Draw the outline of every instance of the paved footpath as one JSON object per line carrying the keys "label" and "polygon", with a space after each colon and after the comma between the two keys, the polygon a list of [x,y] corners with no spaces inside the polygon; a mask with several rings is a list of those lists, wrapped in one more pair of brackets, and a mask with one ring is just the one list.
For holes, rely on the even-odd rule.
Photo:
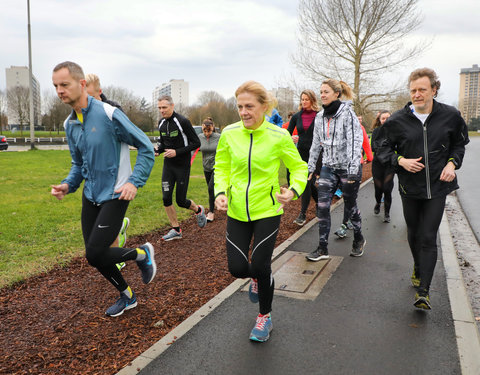
{"label": "paved footpath", "polygon": [[[462,280],[455,274],[456,258],[449,243],[448,224],[442,223],[443,239],[430,295],[433,310],[428,312],[415,309],[413,303],[415,291],[409,282],[413,264],[406,239],[406,231],[396,184],[390,224],[382,223],[383,215],[373,216],[373,183],[369,182],[361,189],[358,200],[363,219],[363,229],[367,244],[364,256],[355,258],[349,256],[353,234],[350,230],[345,240],[334,239],[333,231],[341,222],[343,204],[332,211],[332,231],[329,248],[331,255],[341,257],[341,262],[315,300],[302,300],[281,296],[274,296],[272,317],[274,329],[268,342],[261,344],[250,342],[248,336],[254,324],[259,307],[249,302],[248,294],[240,289],[245,283],[238,281],[211,301],[188,322],[175,330],[118,374],[329,374],[415,374],[480,375],[478,334],[469,314],[469,307],[462,298]],[[306,253],[315,248],[318,241],[317,225],[313,221],[298,238],[289,242],[288,251]],[[453,279],[453,286],[447,286],[447,279]],[[450,251],[450,256],[444,257],[446,251]]]}

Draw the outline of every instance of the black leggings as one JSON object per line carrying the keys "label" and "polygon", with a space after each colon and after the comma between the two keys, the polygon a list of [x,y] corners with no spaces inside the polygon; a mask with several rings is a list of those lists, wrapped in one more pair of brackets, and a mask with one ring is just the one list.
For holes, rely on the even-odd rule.
{"label": "black leggings", "polygon": [[[226,245],[229,271],[234,277],[241,278],[256,278],[258,282],[259,309],[261,314],[268,314],[272,309],[272,303],[274,291],[274,282],[271,269],[271,260],[279,227],[281,216],[275,216],[248,222],[244,222],[228,217],[227,222],[227,232]],[[249,263],[249,248],[253,236],[253,244]]]}
{"label": "black leggings", "polygon": [[318,202],[318,191],[315,185],[315,179],[314,177],[310,180],[308,180],[304,191],[301,196],[301,213],[305,215],[312,197],[317,204]]}
{"label": "black leggings", "polygon": [[414,261],[414,266],[421,279],[420,288],[428,291],[430,286],[437,260],[437,245],[436,243],[438,230],[444,211],[446,196],[430,199],[415,199],[402,197],[403,210],[408,232],[408,240]]}
{"label": "black leggings", "polygon": [[190,164],[178,165],[165,160],[164,162],[162,176],[162,183],[163,203],[167,208],[173,204],[172,195],[173,197],[173,190],[176,184],[176,202],[179,207],[190,208],[191,204],[190,200],[186,198],[190,175]]}
{"label": "black leggings", "polygon": [[214,212],[215,195],[214,192],[214,171],[205,171],[204,169],[204,174],[206,182],[208,187],[209,201],[209,212]]}
{"label": "black leggings", "polygon": [[121,228],[126,211],[128,207],[129,201],[116,199],[108,201],[100,205],[95,204],[86,199],[85,195],[82,196],[82,205],[81,220],[83,236],[86,250],[86,258],[91,266],[96,267],[103,276],[121,292],[127,289],[128,285],[115,264],[129,260],[135,260],[137,256],[137,249],[114,247],[110,247],[118,235]]}
{"label": "black leggings", "polygon": [[392,202],[392,192],[394,185],[394,170],[389,166],[384,165],[374,158],[372,164],[372,175],[374,182],[376,204],[381,204],[382,195],[384,195],[384,205],[385,213],[389,214]]}

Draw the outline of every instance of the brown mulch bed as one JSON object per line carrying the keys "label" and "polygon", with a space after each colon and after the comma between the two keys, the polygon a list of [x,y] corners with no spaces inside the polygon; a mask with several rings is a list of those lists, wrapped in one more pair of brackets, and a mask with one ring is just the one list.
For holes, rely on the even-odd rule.
{"label": "brown mulch bed", "polygon": [[[2,289],[0,296],[0,374],[114,374],[174,328],[234,280],[228,272],[225,251],[225,236],[226,214],[217,212],[215,221],[203,229],[198,228],[193,217],[182,223],[183,240],[165,242],[160,241],[165,229],[146,235],[129,238],[127,246],[134,247],[148,241],[155,247],[158,269],[156,279],[149,286],[142,283],[138,269],[132,261],[122,272],[137,294],[138,306],[116,318],[110,318],[104,315],[105,309],[113,303],[118,296],[116,291],[83,257],[74,259],[68,266],[56,268],[49,272],[28,279],[11,287]],[[277,246],[291,236],[299,227],[292,222],[299,213],[300,200],[290,203],[283,215],[277,240]],[[315,218],[315,205],[311,203],[307,215],[307,221]],[[370,164],[364,168],[364,180],[371,176]]]}

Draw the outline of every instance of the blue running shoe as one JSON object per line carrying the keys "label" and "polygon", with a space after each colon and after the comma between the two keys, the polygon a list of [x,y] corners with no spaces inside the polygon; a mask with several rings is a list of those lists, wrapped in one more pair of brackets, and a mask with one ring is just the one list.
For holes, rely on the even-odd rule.
{"label": "blue running shoe", "polygon": [[257,280],[252,278],[251,281],[249,288],[249,298],[252,303],[257,303],[259,302],[258,291],[258,284]]}
{"label": "blue running shoe", "polygon": [[205,213],[204,207],[200,205],[198,206],[201,210],[200,213],[196,214],[197,223],[200,228],[204,228],[207,223],[207,219]]}
{"label": "blue running shoe", "polygon": [[148,242],[143,245],[139,247],[141,249],[145,251],[146,255],[145,259],[141,260],[136,262],[142,274],[142,281],[146,284],[151,282],[155,276],[157,268],[154,258],[154,249],[152,245]]}
{"label": "blue running shoe", "polygon": [[258,342],[264,342],[268,340],[270,336],[270,332],[272,331],[273,327],[270,314],[263,315],[259,314],[256,320],[256,323],[250,334],[250,340]]}
{"label": "blue running shoe", "polygon": [[137,302],[135,293],[132,290],[132,298],[128,298],[125,294],[121,293],[119,299],[111,306],[106,310],[105,314],[108,316],[112,317],[116,317],[122,315],[125,310],[128,310],[133,308],[137,306]]}

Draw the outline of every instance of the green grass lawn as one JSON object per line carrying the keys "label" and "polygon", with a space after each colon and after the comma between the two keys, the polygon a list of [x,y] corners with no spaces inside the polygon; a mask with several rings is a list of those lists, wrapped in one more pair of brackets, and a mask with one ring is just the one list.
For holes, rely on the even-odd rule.
{"label": "green grass lawn", "polygon": [[[72,257],[83,255],[84,251],[80,223],[80,218],[82,187],[73,194],[67,195],[61,202],[50,195],[50,185],[59,183],[69,173],[71,157],[68,151],[42,151],[37,150],[25,152],[0,152],[0,288],[30,276],[50,269],[56,264],[66,264]],[[129,236],[147,233],[169,225],[163,206],[161,188],[162,158],[158,156],[150,178],[145,186],[138,191],[137,198],[131,202],[127,214],[132,221],[128,232]],[[208,207],[208,193],[204,178],[200,153],[196,158],[192,167],[188,195],[198,203]],[[179,219],[183,220],[191,215],[191,210],[177,209]],[[132,166],[135,161],[136,151],[131,152]]]}

